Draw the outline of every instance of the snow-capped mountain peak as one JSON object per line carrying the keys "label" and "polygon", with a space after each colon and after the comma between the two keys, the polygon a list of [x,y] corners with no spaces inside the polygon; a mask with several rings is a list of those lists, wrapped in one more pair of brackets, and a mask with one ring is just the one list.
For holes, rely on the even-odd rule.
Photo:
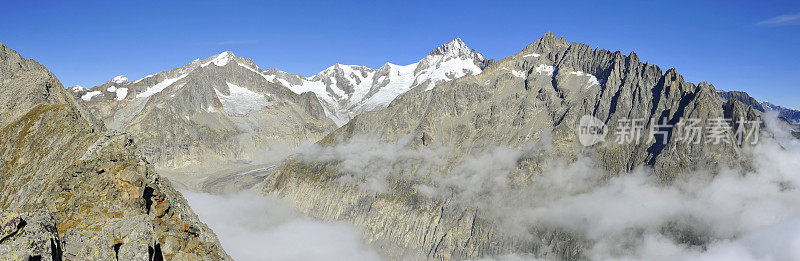
{"label": "snow-capped mountain peak", "polygon": [[119,75],[115,77],[110,81],[112,82],[121,85],[126,85],[130,83],[130,81],[128,78],[123,75]]}
{"label": "snow-capped mountain peak", "polygon": [[416,77],[415,81],[417,85],[421,85],[425,84],[427,86],[425,90],[429,90],[439,83],[462,77],[468,74],[479,74],[485,66],[486,61],[482,55],[466,46],[460,38],[456,38],[432,51],[424,58],[419,62],[415,72]]}
{"label": "snow-capped mountain peak", "polygon": [[73,91],[74,92],[79,92],[88,90],[84,87],[80,85],[76,85],[74,86],[69,88],[69,90]]}
{"label": "snow-capped mountain peak", "polygon": [[463,57],[464,56],[470,56],[473,52],[460,38],[456,38],[435,49],[428,54],[429,56],[440,55],[450,57],[459,56]]}
{"label": "snow-capped mountain peak", "polygon": [[[255,73],[269,82],[279,84],[298,94],[313,92],[322,105],[325,115],[341,126],[361,112],[370,111],[386,107],[398,96],[415,88],[419,87],[421,91],[429,90],[444,82],[468,75],[479,74],[488,62],[477,51],[470,49],[461,39],[457,38],[436,48],[418,62],[407,65],[398,65],[387,62],[378,69],[357,65],[335,64],[310,77],[306,77],[283,72],[276,69],[262,70],[250,59],[238,57],[228,50],[205,59],[197,59],[182,67],[157,73],[132,82],[120,75],[110,82],[111,85],[130,85],[130,96],[127,88],[112,87],[94,88],[80,92],[84,100],[90,100],[94,97],[103,97],[95,100],[125,99],[134,100],[147,99],[153,95],[167,93],[172,95],[187,83],[183,79],[202,68],[201,73],[207,73],[209,69],[237,70],[231,65],[237,65]],[[226,98],[256,97],[252,95],[244,95],[241,93],[221,95]],[[224,93],[223,89],[230,89],[219,85],[217,91]],[[254,86],[235,85],[247,88]]]}
{"label": "snow-capped mountain peak", "polygon": [[213,63],[214,65],[219,66],[224,66],[229,62],[235,59],[237,57],[230,51],[226,51],[219,54],[213,56],[206,62],[201,65],[201,67],[205,67]]}
{"label": "snow-capped mountain peak", "polygon": [[316,75],[312,76],[311,79],[319,79],[327,77],[343,77],[352,78],[359,77],[363,78],[375,70],[364,66],[354,65],[348,65],[337,63],[327,68]]}
{"label": "snow-capped mountain peak", "polygon": [[399,95],[419,86],[423,86],[424,90],[430,90],[438,84],[471,74],[479,74],[487,63],[483,56],[466,46],[461,39],[457,38],[432,51],[419,62],[408,65],[396,65],[388,62],[376,70],[363,66],[336,63],[317,74],[309,78],[283,73],[271,73],[280,82],[297,94],[310,91],[316,95],[323,105],[328,116],[341,126],[361,112],[375,110],[385,107]]}

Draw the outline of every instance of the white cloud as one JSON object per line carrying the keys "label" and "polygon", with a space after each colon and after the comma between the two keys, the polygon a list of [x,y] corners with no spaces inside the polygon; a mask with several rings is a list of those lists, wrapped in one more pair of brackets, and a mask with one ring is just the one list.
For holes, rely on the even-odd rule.
{"label": "white cloud", "polygon": [[756,25],[763,26],[781,26],[794,24],[798,24],[800,21],[800,13],[796,13],[794,14],[786,14],[773,17],[756,23]]}
{"label": "white cloud", "polygon": [[374,136],[358,136],[351,139],[346,143],[333,146],[322,146],[308,143],[302,144],[298,150],[300,158],[307,162],[321,162],[336,163],[341,175],[335,179],[339,182],[357,184],[361,189],[374,192],[387,192],[389,188],[388,179],[394,176],[401,175],[406,179],[414,179],[417,172],[424,173],[428,170],[433,169],[444,164],[444,149],[440,147],[429,148],[427,147],[416,149],[411,146],[414,137],[408,136],[400,139],[396,142],[385,142]]}
{"label": "white cloud", "polygon": [[320,222],[301,217],[295,211],[290,203],[273,196],[260,196],[250,192],[222,196],[188,192],[182,192],[192,208],[198,215],[218,236],[224,250],[236,260],[366,260],[380,260],[379,256],[361,241],[361,233],[349,224],[338,222]]}
{"label": "white cloud", "polygon": [[[305,161],[330,163],[339,168],[341,176],[334,179],[373,192],[391,192],[393,181],[400,178],[413,184],[419,195],[433,200],[444,199],[465,207],[481,209],[482,217],[493,221],[501,232],[514,236],[532,236],[530,228],[568,232],[585,245],[583,255],[592,260],[800,260],[800,175],[796,172],[800,167],[800,143],[780,124],[774,111],[766,116],[765,132],[755,147],[744,149],[752,158],[752,168],[743,169],[697,170],[677,173],[674,181],[666,183],[658,179],[651,167],[644,166],[613,175],[602,170],[592,158],[580,156],[575,160],[552,158],[544,154],[552,144],[549,132],[539,134],[533,143],[517,148],[490,147],[462,157],[455,157],[453,148],[440,145],[417,146],[411,136],[390,143],[373,136],[357,136],[345,143],[324,147],[314,144],[304,144],[299,150],[298,158]],[[252,195],[215,196],[188,194],[187,198],[197,212],[220,236],[223,246],[236,258],[247,260],[258,257],[262,250],[275,251],[276,259],[317,259],[329,256],[333,259],[369,259],[378,256],[360,243],[359,233],[343,223],[322,223],[296,217],[289,204],[272,197],[262,198]],[[519,183],[519,174],[526,175],[526,159],[542,162],[540,173]],[[486,260],[524,260],[533,258],[520,253],[507,253]],[[680,235],[692,239],[695,245],[678,242]]]}
{"label": "white cloud", "polygon": [[[348,181],[370,190],[385,191],[389,179],[398,177],[415,182],[420,194],[435,199],[447,199],[468,207],[477,207],[504,232],[517,236],[535,236],[526,233],[533,227],[567,232],[587,242],[585,256],[595,260],[800,260],[800,204],[800,177],[795,170],[800,169],[800,143],[780,125],[774,113],[769,113],[765,124],[768,135],[762,137],[758,145],[745,151],[753,156],[753,169],[722,169],[717,171],[699,170],[676,174],[676,180],[667,184],[657,178],[651,167],[643,166],[632,171],[610,176],[599,168],[592,158],[580,157],[575,161],[548,158],[541,174],[532,177],[529,185],[514,184],[511,180],[526,157],[536,155],[549,145],[549,135],[542,135],[538,142],[516,149],[496,147],[452,161],[450,148],[432,146],[415,149],[409,146],[410,138],[394,143],[381,142],[378,138],[355,138],[348,143],[327,147],[312,145],[304,149],[304,159],[312,161],[333,161],[351,177]],[[698,245],[689,245],[676,241],[679,235],[694,237]],[[511,254],[493,258],[497,260],[529,259],[529,256]],[[396,173],[412,166],[420,173]]]}
{"label": "white cloud", "polygon": [[[650,168],[642,167],[606,180],[589,159],[583,159],[571,164],[556,164],[537,178],[538,182],[518,191],[508,190],[486,200],[487,213],[492,213],[501,226],[512,232],[529,226],[566,231],[577,237],[588,240],[586,256],[595,260],[800,260],[800,196],[800,177],[795,170],[800,169],[800,143],[781,128],[773,112],[768,118],[766,126],[770,134],[749,152],[753,154],[753,169],[724,169],[716,173],[701,170],[688,172],[678,176],[675,182],[668,184],[659,181]],[[675,234],[669,230],[685,235],[697,235],[696,241],[703,246],[689,245],[676,242]]]}

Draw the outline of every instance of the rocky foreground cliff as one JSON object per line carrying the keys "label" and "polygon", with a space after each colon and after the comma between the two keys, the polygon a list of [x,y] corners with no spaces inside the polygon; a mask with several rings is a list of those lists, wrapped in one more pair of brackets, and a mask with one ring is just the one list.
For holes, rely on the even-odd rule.
{"label": "rocky foreground cliff", "polygon": [[[634,142],[616,143],[612,133],[600,144],[585,147],[579,140],[577,128],[583,115],[592,116],[611,130],[634,119],[641,119],[644,127],[659,123],[675,125],[689,118],[705,122],[723,118],[735,119],[725,123],[721,136],[733,135],[743,121],[758,121],[762,113],[736,99],[720,100],[712,84],[686,82],[674,68],[666,70],[640,60],[635,53],[627,55],[567,41],[548,33],[518,53],[489,65],[482,73],[441,84],[430,91],[403,93],[384,110],[362,113],[315,145],[279,165],[260,187],[262,191],[290,199],[310,215],[326,220],[346,220],[363,228],[367,239],[380,247],[392,258],[417,258],[443,260],[476,258],[513,253],[568,260],[585,259],[590,244],[587,236],[552,227],[528,225],[507,212],[548,199],[548,195],[536,194],[546,190],[550,172],[577,172],[578,167],[590,169],[593,176],[585,178],[598,185],[622,173],[634,172],[641,167],[651,169],[659,184],[668,184],[694,170],[746,167],[750,162],[741,147],[733,143],[689,142],[674,134],[657,136],[649,140],[647,127]],[[701,246],[706,240],[691,228],[667,224],[661,228],[677,241]]]}
{"label": "rocky foreground cliff", "polygon": [[133,140],[126,134],[106,129],[101,121],[92,116],[84,105],[75,99],[45,67],[32,60],[22,58],[17,52],[0,43],[0,174],[0,260],[224,260],[230,258],[219,245],[216,235],[200,221],[171,183],[157,174],[138,152]]}

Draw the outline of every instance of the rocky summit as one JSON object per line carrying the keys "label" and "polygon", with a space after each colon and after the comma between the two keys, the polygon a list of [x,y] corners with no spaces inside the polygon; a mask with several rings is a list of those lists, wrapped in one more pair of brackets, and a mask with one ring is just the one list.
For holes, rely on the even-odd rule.
{"label": "rocky summit", "polygon": [[0,260],[225,260],[230,258],[220,246],[216,235],[198,219],[185,200],[172,186],[170,182],[154,172],[152,167],[141,155],[134,141],[128,134],[107,129],[101,120],[95,117],[85,105],[66,90],[51,72],[33,60],[25,59],[5,45],[0,45],[0,152],[0,185]]}

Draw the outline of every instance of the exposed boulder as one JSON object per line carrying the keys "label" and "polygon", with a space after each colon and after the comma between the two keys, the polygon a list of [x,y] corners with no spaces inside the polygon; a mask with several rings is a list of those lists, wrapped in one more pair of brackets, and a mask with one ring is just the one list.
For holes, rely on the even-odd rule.
{"label": "exposed boulder", "polygon": [[0,210],[0,259],[5,260],[62,260],[62,244],[58,234],[55,220],[47,214],[42,212],[16,212]]}

